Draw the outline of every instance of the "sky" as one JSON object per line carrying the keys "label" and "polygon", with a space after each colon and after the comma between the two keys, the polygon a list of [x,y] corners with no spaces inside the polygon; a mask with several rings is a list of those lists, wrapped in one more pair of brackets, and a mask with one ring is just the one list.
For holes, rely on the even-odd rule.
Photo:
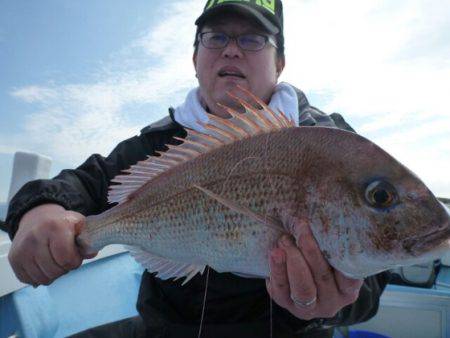
{"label": "sky", "polygon": [[[189,90],[196,85],[192,61],[192,46],[195,30],[194,22],[204,6],[204,1],[95,0],[43,0],[38,2],[0,0],[0,203],[7,200],[14,153],[18,151],[36,152],[52,158],[52,177],[64,168],[73,168],[80,164],[92,153],[108,154],[118,142],[139,133],[143,127],[167,115],[167,107],[181,104]],[[419,176],[436,195],[450,198],[450,109],[449,105],[450,71],[450,1],[434,0],[432,8],[427,0],[345,0],[284,0],[285,16],[286,66],[280,80],[288,82],[303,90],[313,105],[328,113],[339,112],[360,133],[385,149]]]}

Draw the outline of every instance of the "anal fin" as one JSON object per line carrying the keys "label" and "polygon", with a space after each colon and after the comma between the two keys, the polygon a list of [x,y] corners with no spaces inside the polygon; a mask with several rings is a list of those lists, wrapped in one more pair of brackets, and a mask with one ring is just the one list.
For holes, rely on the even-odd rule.
{"label": "anal fin", "polygon": [[183,286],[198,273],[202,274],[204,271],[206,266],[202,265],[177,262],[167,258],[161,257],[134,246],[128,246],[127,248],[136,261],[139,263],[151,273],[157,273],[156,276],[164,280],[174,278],[177,280],[181,278],[186,277],[182,284]]}

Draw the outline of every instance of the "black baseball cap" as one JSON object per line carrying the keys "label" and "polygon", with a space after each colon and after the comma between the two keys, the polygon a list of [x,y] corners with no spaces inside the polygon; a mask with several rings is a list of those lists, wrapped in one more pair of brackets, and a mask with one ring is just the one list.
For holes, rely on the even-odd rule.
{"label": "black baseball cap", "polygon": [[209,18],[213,17],[223,12],[236,12],[251,17],[270,33],[278,36],[284,43],[283,34],[283,9],[281,0],[267,0],[263,1],[259,0],[208,0],[202,13],[195,22],[198,27],[197,32]]}

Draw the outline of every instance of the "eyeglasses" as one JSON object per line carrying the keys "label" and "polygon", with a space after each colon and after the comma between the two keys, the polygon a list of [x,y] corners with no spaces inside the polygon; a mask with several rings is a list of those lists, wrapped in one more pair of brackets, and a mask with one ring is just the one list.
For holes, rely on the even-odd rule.
{"label": "eyeglasses", "polygon": [[259,34],[246,34],[238,35],[233,37],[221,32],[204,32],[199,34],[199,39],[202,44],[205,48],[212,49],[223,49],[229,44],[230,40],[235,40],[237,44],[242,50],[249,51],[259,51],[263,49],[268,42],[276,48],[278,47],[274,39],[271,37]]}

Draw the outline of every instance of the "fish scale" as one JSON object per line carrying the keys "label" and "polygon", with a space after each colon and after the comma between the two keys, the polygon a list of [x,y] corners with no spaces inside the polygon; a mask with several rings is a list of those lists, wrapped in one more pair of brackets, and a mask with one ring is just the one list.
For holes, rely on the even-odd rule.
{"label": "fish scale", "polygon": [[[254,245],[253,249],[248,247],[247,238],[253,237],[259,241],[251,241],[257,243],[265,243],[266,248],[272,246],[280,234],[267,229],[243,215],[229,209],[197,192],[197,196],[190,193],[179,194],[168,203],[159,204],[153,209],[145,209],[138,212],[133,210],[134,217],[126,224],[122,224],[122,230],[117,233],[116,241],[126,238],[128,244],[138,244],[144,249],[172,259],[182,259],[188,257],[201,257],[204,263],[209,263],[218,270],[225,271],[230,268],[230,261],[234,264],[234,272],[245,271],[245,266],[237,265],[237,259],[243,264],[248,264],[248,261],[242,262],[242,257],[252,257],[253,264],[257,266],[267,266],[267,256],[257,255],[261,249],[261,245]],[[251,179],[238,177],[227,179],[227,196],[263,214],[277,207],[269,205],[278,195],[282,191],[291,191],[292,180],[285,177],[271,177],[272,183],[279,187],[284,185],[284,189],[272,191],[264,188],[270,184],[262,185],[253,184],[262,180],[259,176]],[[149,241],[148,229],[161,228]],[[210,189],[219,192],[223,190],[223,186],[220,182]],[[256,275],[263,276],[267,274],[266,268],[262,271],[251,271]],[[287,199],[291,196],[287,193],[282,195]],[[261,242],[261,236],[270,236]],[[256,200],[249,197],[258,196]],[[278,204],[284,204],[282,199]],[[175,219],[172,215],[179,215]]]}
{"label": "fish scale", "polygon": [[232,118],[225,120],[212,115],[208,124],[203,124],[206,134],[189,131],[184,142],[177,146],[170,146],[168,151],[138,163],[114,180],[118,184],[111,187],[109,201],[119,204],[102,214],[87,217],[85,230],[76,239],[83,252],[95,251],[106,245],[116,243],[132,245],[131,252],[144,267],[164,279],[186,277],[185,283],[208,265],[220,272],[232,272],[247,276],[267,277],[269,273],[267,255],[282,234],[298,235],[295,222],[305,222],[310,226],[316,241],[330,264],[348,276],[362,278],[393,267],[429,261],[442,255],[449,247],[450,228],[449,213],[418,178],[404,166],[372,142],[354,133],[327,127],[297,127],[281,113],[274,113],[260,99],[246,93],[263,108],[259,111],[246,102],[240,101],[247,113],[241,114],[227,108]]}

